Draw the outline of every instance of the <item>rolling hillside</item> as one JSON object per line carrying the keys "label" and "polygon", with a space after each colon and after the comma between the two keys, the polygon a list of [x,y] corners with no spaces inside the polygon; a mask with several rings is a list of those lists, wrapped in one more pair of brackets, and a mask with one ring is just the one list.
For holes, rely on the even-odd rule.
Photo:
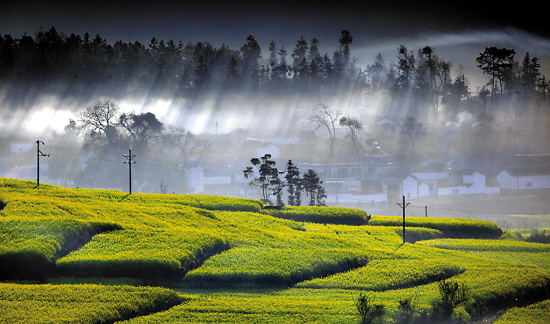
{"label": "rolling hillside", "polygon": [[[523,242],[515,247],[497,240],[501,232],[495,224],[484,221],[449,219],[411,218],[406,232],[413,243],[403,243],[397,217],[369,217],[361,210],[300,207],[288,212],[265,210],[261,201],[212,196],[188,195],[130,194],[114,191],[72,189],[43,185],[37,188],[34,182],[0,179],[0,305],[3,310],[0,321],[8,323],[109,323],[126,320],[130,323],[267,323],[359,323],[360,318],[355,304],[361,292],[385,308],[384,322],[398,322],[401,301],[408,300],[415,306],[411,322],[426,322],[434,312],[434,302],[439,298],[438,283],[447,281],[462,284],[468,289],[468,301],[454,310],[453,319],[465,321],[513,306],[522,306],[549,298],[550,274],[544,261],[533,262],[533,253],[548,254],[550,246]],[[471,242],[484,237],[483,245]]]}

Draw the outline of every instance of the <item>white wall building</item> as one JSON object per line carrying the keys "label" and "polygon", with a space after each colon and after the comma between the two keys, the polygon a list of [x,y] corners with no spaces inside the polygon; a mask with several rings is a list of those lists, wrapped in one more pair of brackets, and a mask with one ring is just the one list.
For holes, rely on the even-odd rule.
{"label": "white wall building", "polygon": [[497,181],[501,188],[510,190],[541,189],[550,188],[550,154],[523,154],[519,155],[516,155],[512,163],[497,175]]}
{"label": "white wall building", "polygon": [[430,186],[425,182],[419,179],[412,174],[403,180],[403,189],[402,191],[404,196],[408,199],[415,199],[430,196]]}
{"label": "white wall building", "polygon": [[449,195],[472,194],[491,194],[500,193],[500,187],[486,187],[486,176],[479,172],[474,172],[470,174],[468,173],[463,173],[463,185],[439,188],[438,191],[438,195]]}

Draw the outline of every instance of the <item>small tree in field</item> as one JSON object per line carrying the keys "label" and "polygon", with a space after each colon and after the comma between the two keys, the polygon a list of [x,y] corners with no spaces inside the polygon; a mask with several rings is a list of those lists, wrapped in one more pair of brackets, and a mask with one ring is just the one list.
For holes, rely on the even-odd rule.
{"label": "small tree in field", "polygon": [[324,188],[321,186],[323,182],[320,179],[314,170],[308,169],[304,175],[303,179],[303,183],[304,189],[309,197],[309,206],[324,206],[326,205],[324,200],[327,196]]}
{"label": "small tree in field", "polygon": [[438,282],[438,288],[440,295],[441,299],[437,300],[433,302],[433,307],[435,319],[445,319],[450,318],[454,310],[459,306],[467,302],[469,298],[468,290],[464,283],[459,285],[456,281],[447,280],[443,280]]}
{"label": "small tree in field", "polygon": [[249,186],[259,186],[262,190],[263,202],[267,204],[271,204],[269,197],[270,193],[275,189],[281,181],[279,177],[279,170],[273,166],[277,163],[271,159],[271,154],[266,154],[260,158],[252,158],[250,161],[252,165],[247,167],[243,172],[245,178],[250,179]]}
{"label": "small tree in field", "polygon": [[291,160],[289,160],[286,166],[285,173],[286,171],[285,179],[286,179],[288,195],[288,205],[293,206],[301,206],[301,193],[303,189],[302,179],[300,179],[300,174],[299,170],[297,166],[293,164]]}
{"label": "small tree in field", "polygon": [[361,324],[369,324],[374,323],[378,319],[385,315],[385,308],[383,304],[375,304],[372,299],[365,294],[361,293],[360,294],[356,302],[356,306],[358,310],[359,314],[361,318]]}

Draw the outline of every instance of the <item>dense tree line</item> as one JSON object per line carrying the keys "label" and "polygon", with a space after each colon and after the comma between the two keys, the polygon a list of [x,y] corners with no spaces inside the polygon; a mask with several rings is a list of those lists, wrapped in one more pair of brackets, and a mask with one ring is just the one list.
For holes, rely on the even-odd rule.
{"label": "dense tree line", "polygon": [[[420,120],[441,115],[453,119],[464,110],[476,115],[489,114],[503,107],[511,108],[517,113],[548,111],[548,81],[540,72],[540,60],[526,53],[521,62],[516,61],[514,49],[489,47],[476,58],[479,68],[491,78],[486,87],[474,93],[468,88],[466,76],[455,72],[456,77],[451,76],[452,63],[439,57],[431,46],[425,46],[415,53],[402,44],[397,47],[397,54],[388,65],[380,54],[371,65],[359,68],[352,54],[353,38],[349,31],[343,29],[332,54],[322,54],[319,49],[320,43],[318,39],[307,40],[303,37],[298,38],[293,49],[288,50],[271,40],[266,57],[262,56],[262,49],[253,35],[248,36],[239,49],[230,49],[226,44],[218,48],[208,42],[186,43],[153,39],[147,44],[118,41],[110,45],[99,35],[66,35],[53,27],[47,30],[41,28],[34,36],[24,35],[16,39],[10,35],[0,36],[0,82],[13,85],[12,89],[39,87],[60,83],[68,84],[63,93],[84,98],[99,94],[121,98],[142,93],[145,88],[152,97],[184,98],[189,102],[197,102],[203,93],[213,90],[223,93],[256,98],[300,94],[322,103],[327,98],[343,95],[360,100],[365,97],[382,95],[388,98],[384,111],[389,116],[413,116]],[[11,91],[7,100],[21,98],[21,92]]]}

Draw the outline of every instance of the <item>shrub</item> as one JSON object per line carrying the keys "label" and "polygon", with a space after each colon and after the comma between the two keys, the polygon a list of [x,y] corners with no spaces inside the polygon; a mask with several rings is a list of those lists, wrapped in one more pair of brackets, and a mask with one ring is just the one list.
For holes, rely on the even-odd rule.
{"label": "shrub", "polygon": [[406,298],[399,300],[399,304],[397,312],[394,318],[396,324],[407,324],[412,323],[415,312],[415,306],[413,302],[412,298]]}
{"label": "shrub", "polygon": [[360,294],[356,302],[356,306],[360,315],[362,324],[369,324],[373,323],[377,320],[384,316],[385,312],[385,308],[383,304],[375,304],[372,299],[365,294],[361,293]]}
{"label": "shrub", "polygon": [[272,216],[281,218],[290,219],[295,221],[304,222],[325,223],[351,225],[365,225],[370,221],[370,216],[364,211],[359,209],[340,207],[322,207],[300,206],[288,206],[278,210],[269,209],[269,212]]}
{"label": "shrub", "polygon": [[[443,232],[443,237],[458,238],[497,238],[502,235],[502,231],[495,223],[488,221],[471,219],[455,218],[444,218],[406,217],[406,227],[423,227],[435,229]],[[373,216],[368,225],[387,226],[402,226],[403,218],[399,216]]]}
{"label": "shrub", "polygon": [[534,229],[531,231],[531,235],[525,240],[528,242],[544,243],[546,244],[550,243],[550,233],[545,230],[539,231],[538,229]]}
{"label": "shrub", "polygon": [[459,284],[455,281],[443,280],[438,283],[438,290],[440,294],[441,299],[433,302],[434,315],[435,319],[447,319],[451,317],[455,309],[459,306],[465,303],[469,300],[469,295],[468,290],[464,283]]}

